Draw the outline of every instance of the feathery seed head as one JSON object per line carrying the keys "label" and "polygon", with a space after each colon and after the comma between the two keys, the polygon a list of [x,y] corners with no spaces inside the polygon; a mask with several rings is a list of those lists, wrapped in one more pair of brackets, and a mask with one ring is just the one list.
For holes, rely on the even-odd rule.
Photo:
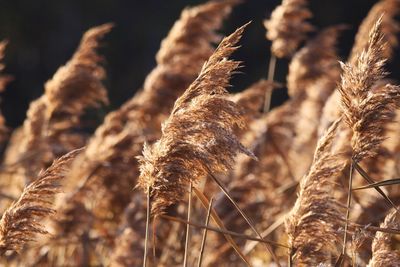
{"label": "feathery seed head", "polygon": [[267,30],[266,38],[273,42],[272,43],[271,52],[279,58],[290,57],[295,52],[301,42],[305,40],[308,32],[312,31],[314,28],[309,22],[305,21],[313,16],[307,7],[307,0],[283,0],[281,5],[280,5],[273,11],[269,20],[264,21],[264,25]]}
{"label": "feathery seed head", "polygon": [[210,172],[215,173],[226,173],[232,166],[235,157],[238,152],[242,152],[252,156],[250,152],[240,144],[233,132],[234,127],[243,125],[241,113],[237,105],[227,99],[225,87],[228,86],[231,72],[239,66],[239,62],[233,61],[227,59],[233,52],[247,24],[238,29],[228,37],[224,38],[214,53],[203,67],[198,77],[176,102],[170,116],[163,124],[161,139],[151,146],[144,145],[143,155],[139,159],[141,172],[138,185],[153,198],[152,213],[159,213],[166,207],[181,200],[187,187],[190,182],[196,183]]}

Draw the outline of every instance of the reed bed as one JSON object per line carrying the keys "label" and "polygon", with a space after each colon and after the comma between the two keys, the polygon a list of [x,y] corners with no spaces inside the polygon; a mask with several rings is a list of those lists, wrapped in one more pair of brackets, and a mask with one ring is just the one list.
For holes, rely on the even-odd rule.
{"label": "reed bed", "polygon": [[[245,63],[233,59],[247,30],[259,21],[249,22],[229,34],[222,34],[224,21],[241,2],[234,0],[220,0],[185,8],[162,43],[156,57],[156,66],[145,79],[143,86],[121,107],[107,114],[99,125],[91,125],[84,117],[89,113],[99,113],[108,103],[105,61],[98,51],[115,25],[109,23],[94,27],[85,32],[76,51],[45,85],[43,95],[31,103],[22,127],[10,130],[4,117],[0,115],[0,146],[4,147],[0,171],[0,266],[9,266],[320,266],[400,266],[400,157],[399,125],[400,88],[387,63],[397,54],[400,4],[399,0],[382,0],[377,2],[360,25],[348,58],[340,58],[337,47],[341,33],[349,27],[339,24],[321,29],[311,23],[312,13],[307,0],[283,0],[264,22],[266,38],[271,44],[271,57],[268,74],[239,92],[230,92],[231,79]],[[9,41],[0,41],[0,93],[13,78],[6,70],[5,51]],[[290,61],[285,81],[274,82],[274,67],[283,58]],[[287,90],[289,98],[282,105],[269,109],[274,90]],[[87,128],[97,128],[92,134]]]}

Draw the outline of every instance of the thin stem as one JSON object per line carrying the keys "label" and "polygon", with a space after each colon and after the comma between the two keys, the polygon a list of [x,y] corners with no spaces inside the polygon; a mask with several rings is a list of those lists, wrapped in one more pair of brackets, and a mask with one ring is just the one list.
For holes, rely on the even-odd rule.
{"label": "thin stem", "polygon": [[345,221],[344,236],[343,240],[343,244],[342,255],[345,256],[346,254],[346,246],[348,235],[347,235],[349,219],[350,214],[350,210],[352,195],[352,182],[353,178],[354,166],[353,161],[351,161],[349,177],[348,195],[347,202],[347,207]]}
{"label": "thin stem", "polygon": [[[263,239],[260,233],[258,232],[253,223],[250,219],[238,205],[234,199],[231,196],[223,184],[217,177],[212,174],[210,169],[208,169],[208,172],[211,177],[217,184],[237,210],[257,236],[261,239]],[[277,265],[280,267],[279,261],[277,257],[273,251],[270,245],[266,243],[263,243],[266,248],[271,255]]]}
{"label": "thin stem", "polygon": [[[265,238],[280,226],[284,223],[285,218],[285,214],[283,214],[271,225],[264,231],[261,234],[263,238]],[[252,242],[248,244],[247,244],[244,249],[244,254],[247,255],[251,252],[258,243],[256,242]]]}
{"label": "thin stem", "polygon": [[143,267],[145,267],[147,266],[147,262],[148,244],[149,229],[150,219],[150,189],[149,187],[147,194],[147,200],[146,209],[147,207],[146,216],[146,224],[145,237],[144,254]]}
{"label": "thin stem", "polygon": [[293,257],[294,253],[293,252],[293,248],[289,248],[288,263],[288,267],[292,267],[293,265]]}
{"label": "thin stem", "polygon": [[202,229],[208,229],[208,230],[226,235],[233,236],[241,238],[248,240],[252,240],[264,243],[266,243],[279,247],[288,248],[288,246],[269,240],[257,238],[231,231],[217,228],[209,226],[205,226],[198,223],[193,222],[189,222],[183,219],[163,214],[162,214],[158,217],[165,219],[185,224],[189,224],[192,226]]}
{"label": "thin stem", "polygon": [[[251,266],[250,262],[249,261],[246,257],[241,251],[239,247],[230,235],[226,234],[224,234],[225,239],[229,242],[231,246],[235,251],[240,258],[245,262],[247,266]],[[226,227],[225,227],[223,222],[219,216],[218,215],[214,208],[211,208],[211,218],[213,219],[220,229],[227,231]],[[205,195],[194,187],[194,191],[196,195],[205,209],[208,209],[209,203],[209,201]]]}
{"label": "thin stem", "polygon": [[376,232],[382,232],[396,235],[400,235],[400,229],[388,228],[383,228],[375,226],[367,225],[363,225],[352,222],[349,222],[349,227],[356,228],[361,228],[367,231]]}
{"label": "thin stem", "polygon": [[[186,267],[187,267],[187,262],[189,245],[190,233],[190,224],[187,224],[186,227],[186,235],[185,246],[184,257],[183,266]],[[187,221],[190,222],[191,215],[192,191],[192,182],[190,182],[189,187],[188,205],[187,214]]]}
{"label": "thin stem", "polygon": [[[269,61],[268,76],[268,81],[273,82],[274,78],[276,63],[276,58],[272,53]],[[266,113],[269,111],[270,107],[271,100],[272,90],[267,89],[266,93],[265,91],[265,96],[263,112]]]}
{"label": "thin stem", "polygon": [[[198,267],[201,267],[202,263],[202,260],[205,246],[206,242],[206,239],[208,230],[209,229],[205,228],[203,233],[201,245],[198,262]],[[206,219],[205,226],[208,227],[209,223],[209,221],[211,213],[213,201],[213,198],[210,199],[209,207],[208,207]]]}

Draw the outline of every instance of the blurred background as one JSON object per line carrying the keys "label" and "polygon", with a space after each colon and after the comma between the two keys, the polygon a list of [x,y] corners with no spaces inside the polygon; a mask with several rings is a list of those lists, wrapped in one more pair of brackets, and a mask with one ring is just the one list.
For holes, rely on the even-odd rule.
{"label": "blurred background", "polygon": [[[106,111],[115,109],[132,96],[141,86],[146,76],[155,65],[154,57],[160,45],[160,41],[164,38],[184,7],[204,3],[200,0],[82,0],[34,0],[16,0],[10,1],[0,0],[0,39],[8,39],[9,43],[5,56],[6,73],[13,75],[15,80],[11,83],[3,94],[1,108],[10,127],[16,127],[23,122],[29,103],[42,94],[44,83],[53,76],[56,70],[70,58],[79,43],[82,33],[91,27],[108,22],[114,22],[116,26],[104,41],[104,45],[100,52],[105,58],[108,77],[105,82],[109,91],[111,104]],[[254,22],[248,27],[241,43],[242,47],[233,57],[244,62],[243,74],[236,75],[232,82],[233,86],[232,90],[239,91],[261,78],[266,76],[269,57],[269,43],[265,38],[265,31],[262,22],[280,2],[280,0],[243,0],[242,4],[236,7],[224,26],[222,33],[229,34],[236,28],[251,20]],[[309,0],[314,17],[311,22],[319,28],[342,23],[349,25],[349,30],[343,33],[339,41],[339,53],[343,60],[349,52],[353,42],[353,37],[359,24],[376,0]],[[285,82],[288,61],[279,60],[276,73],[276,81]],[[273,97],[273,106],[281,104],[287,97],[285,90],[278,90]],[[397,53],[390,66],[393,77],[398,77],[400,58]]]}

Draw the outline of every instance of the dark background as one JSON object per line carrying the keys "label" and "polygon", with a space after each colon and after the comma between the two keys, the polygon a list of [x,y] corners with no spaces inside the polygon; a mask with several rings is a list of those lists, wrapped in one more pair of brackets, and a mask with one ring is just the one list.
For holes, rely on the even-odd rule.
{"label": "dark background", "polygon": [[[15,79],[3,94],[2,109],[9,126],[15,127],[21,124],[24,119],[29,102],[41,95],[45,81],[50,79],[59,66],[65,63],[75,50],[84,31],[93,26],[108,22],[113,22],[117,25],[106,38],[101,53],[105,56],[108,76],[106,83],[111,101],[110,110],[116,108],[133,95],[135,91],[140,88],[146,75],[155,65],[154,57],[159,47],[160,41],[164,38],[184,7],[201,3],[205,1],[187,0],[89,0],[0,0],[0,39],[8,38],[9,44],[6,54],[6,73],[13,75]],[[242,4],[236,7],[226,22],[222,32],[227,34],[251,19],[253,22],[248,28],[241,43],[242,48],[233,56],[237,59],[244,61],[245,66],[242,70],[244,74],[236,76],[233,80],[233,90],[240,90],[258,79],[266,76],[269,53],[269,43],[265,38],[265,32],[262,22],[281,0],[244,0]],[[375,1],[371,0],[309,0],[314,17],[311,22],[319,28],[341,23],[348,24],[351,28],[342,35],[339,45],[339,53],[343,59],[349,53],[357,27]],[[283,82],[286,76],[287,62],[279,60],[275,79]],[[287,95],[283,89],[274,94],[273,105],[280,105]],[[391,71],[398,69],[399,58],[397,54],[390,66]]]}

